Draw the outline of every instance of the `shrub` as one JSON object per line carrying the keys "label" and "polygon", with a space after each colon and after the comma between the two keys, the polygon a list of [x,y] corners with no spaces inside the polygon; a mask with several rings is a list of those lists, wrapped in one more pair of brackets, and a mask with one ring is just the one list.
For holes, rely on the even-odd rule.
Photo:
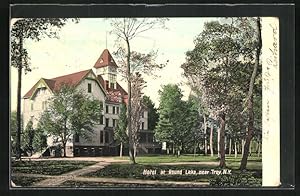
{"label": "shrub", "polygon": [[238,173],[234,173],[231,175],[221,175],[214,178],[210,180],[210,185],[216,187],[259,187],[262,185],[262,181],[261,178],[257,178],[253,176],[256,175],[249,172],[236,172]]}

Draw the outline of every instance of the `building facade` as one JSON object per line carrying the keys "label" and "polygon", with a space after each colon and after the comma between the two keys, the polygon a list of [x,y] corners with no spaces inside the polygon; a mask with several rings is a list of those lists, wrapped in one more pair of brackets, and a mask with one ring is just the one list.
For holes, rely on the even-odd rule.
{"label": "building facade", "polygon": [[[48,107],[49,100],[55,91],[58,91],[62,84],[72,85],[103,103],[102,116],[100,120],[100,125],[95,126],[93,132],[88,139],[83,138],[75,135],[67,142],[66,149],[67,156],[94,156],[117,155],[119,152],[119,145],[114,139],[114,130],[118,122],[122,102],[123,103],[127,104],[128,94],[117,81],[117,70],[118,66],[109,51],[105,49],[97,60],[92,69],[82,71],[50,79],[41,78],[25,95],[23,98],[23,119],[25,127],[29,121],[33,121],[33,127],[36,127],[39,119],[44,110]],[[153,134],[153,130],[148,130],[148,113],[146,108],[140,118],[141,123],[139,137],[138,153],[155,153],[160,152],[161,147],[158,143],[154,142]],[[53,138],[49,137],[47,141],[48,148],[44,151],[51,155],[54,153],[50,151],[58,144],[55,144]],[[128,150],[126,147],[124,153],[126,154]]]}

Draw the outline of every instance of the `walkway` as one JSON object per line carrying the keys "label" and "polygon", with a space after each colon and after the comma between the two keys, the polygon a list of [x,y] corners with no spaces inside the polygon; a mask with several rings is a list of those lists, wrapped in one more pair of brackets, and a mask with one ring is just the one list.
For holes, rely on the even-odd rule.
{"label": "walkway", "polygon": [[33,185],[33,186],[46,187],[58,186],[59,185],[66,181],[72,180],[78,176],[84,175],[85,174],[94,172],[103,168],[107,165],[109,165],[109,163],[105,162],[99,162],[95,164],[81,169],[66,173],[56,177],[52,178],[52,175],[49,179],[43,180],[34,184]]}

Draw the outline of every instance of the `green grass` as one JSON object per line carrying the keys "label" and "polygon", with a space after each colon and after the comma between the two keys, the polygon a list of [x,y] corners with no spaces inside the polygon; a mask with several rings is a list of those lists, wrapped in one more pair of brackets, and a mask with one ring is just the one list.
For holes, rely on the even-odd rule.
{"label": "green grass", "polygon": [[[173,162],[171,163],[178,162],[199,162],[216,161],[217,159],[216,157],[204,156],[200,155],[196,155],[195,157],[192,155],[182,155],[178,157],[177,156],[169,155],[148,155],[144,156],[137,156],[136,158],[136,162],[140,164],[151,164],[162,163],[166,163]],[[125,157],[119,158],[121,157],[117,157],[114,159],[125,160],[129,160],[129,157]]]}
{"label": "green grass", "polygon": [[[137,156],[136,158],[136,162],[140,164],[151,164],[168,163],[189,162],[219,162],[218,157],[216,156],[210,157],[212,156],[196,155],[197,156],[191,155],[182,155],[178,157],[177,156],[169,155],[146,155],[142,156]],[[226,162],[229,163],[230,167],[236,168],[239,167],[242,156],[240,154],[236,159],[233,154],[232,156],[226,155]],[[253,169],[261,167],[261,157],[253,156],[249,156],[248,160],[248,164],[252,167],[248,169]],[[121,157],[117,157],[114,159],[121,160],[129,160],[128,156],[120,158]],[[255,165],[254,167],[251,165]]]}
{"label": "green grass", "polygon": [[60,175],[64,173],[79,169],[81,169],[87,166],[95,164],[97,162],[87,161],[64,161],[52,160],[48,160],[46,161],[16,161],[12,162],[12,173],[27,173],[34,174],[55,175]]}
{"label": "green grass", "polygon": [[[198,155],[194,157],[193,155],[183,155],[178,157],[171,155],[148,155],[146,156],[142,156],[136,157],[136,162],[139,164],[133,165],[127,163],[117,164],[113,164],[106,167],[98,171],[92,173],[86,174],[86,176],[97,177],[106,177],[123,178],[140,179],[155,180],[178,181],[184,181],[207,182],[211,181],[214,179],[221,176],[214,175],[210,173],[206,175],[161,175],[159,174],[161,170],[197,170],[195,171],[204,170],[209,170],[213,169],[218,170],[222,170],[216,166],[207,163],[203,163],[198,165],[191,163],[193,162],[212,162],[218,164],[219,162],[217,156],[212,157],[208,156]],[[252,156],[248,158],[247,169],[246,173],[258,180],[261,179],[261,159],[256,156]],[[232,170],[232,177],[237,176],[242,173],[238,170],[242,156],[235,157],[227,155],[226,162],[227,168]],[[156,170],[157,174],[155,175],[143,175],[143,169]],[[178,163],[178,165],[159,165],[159,163]],[[187,165],[180,164],[179,162],[191,162]],[[121,159],[129,159],[128,157],[124,157]]]}
{"label": "green grass", "polygon": [[[178,181],[188,181],[203,182],[207,182],[217,176],[210,173],[205,175],[171,175],[165,174],[167,175],[161,175],[160,172],[162,169],[168,171],[169,169],[174,170],[189,170],[195,170],[197,171],[202,170],[206,170],[210,171],[211,169],[220,170],[220,168],[209,165],[204,164],[200,165],[154,165],[134,164],[136,165],[128,164],[113,164],[109,165],[102,169],[85,175],[89,177],[106,177],[123,178],[140,179],[155,180]],[[248,172],[252,174],[257,178],[261,178],[261,170],[257,169],[255,170],[249,170]],[[143,175],[144,169],[151,170],[156,170],[156,175]],[[235,174],[240,173],[240,170],[233,170],[232,173]]]}
{"label": "green grass", "polygon": [[18,176],[12,176],[11,179],[17,186],[31,186],[33,183],[44,180],[47,178],[39,177],[34,177]]}

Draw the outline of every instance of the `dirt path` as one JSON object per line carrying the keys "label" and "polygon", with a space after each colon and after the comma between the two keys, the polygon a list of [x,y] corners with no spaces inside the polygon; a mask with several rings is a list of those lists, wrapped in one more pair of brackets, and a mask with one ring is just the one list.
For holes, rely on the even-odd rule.
{"label": "dirt path", "polygon": [[107,165],[109,165],[109,163],[103,162],[99,162],[93,165],[89,166],[88,166],[84,168],[70,172],[54,177],[52,176],[49,178],[33,184],[33,186],[46,187],[58,186],[59,185],[66,181],[72,180],[78,176],[93,172],[94,172],[105,167]]}

